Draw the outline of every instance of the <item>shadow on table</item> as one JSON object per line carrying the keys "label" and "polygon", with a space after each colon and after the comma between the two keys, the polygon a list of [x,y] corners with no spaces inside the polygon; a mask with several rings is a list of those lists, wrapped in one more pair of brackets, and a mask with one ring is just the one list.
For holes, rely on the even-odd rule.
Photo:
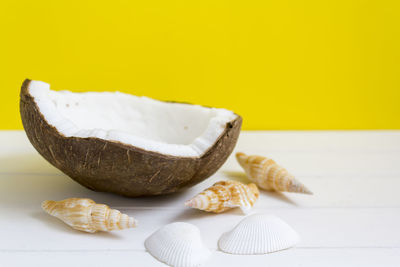
{"label": "shadow on table", "polygon": [[[183,204],[185,200],[189,199],[207,187],[201,186],[189,189],[184,192],[151,197],[129,198],[108,193],[98,192],[92,191],[80,185],[36,155],[31,155],[23,155],[19,157],[0,158],[0,166],[4,166],[6,170],[10,170],[10,172],[6,172],[1,175],[0,184],[0,206],[2,206],[16,210],[24,210],[28,209],[36,211],[30,215],[36,219],[41,221],[50,227],[56,228],[61,231],[67,231],[77,233],[69,227],[57,221],[58,220],[41,211],[41,203],[45,200],[60,200],[73,197],[90,198],[99,203],[103,203],[127,213],[137,213],[140,222],[140,213],[154,212],[154,209],[171,209],[176,210],[177,215],[173,215],[173,221],[189,221],[197,218],[219,216],[221,214],[212,214],[188,208],[185,209]],[[297,205],[282,193],[274,192],[269,192],[261,191],[265,198],[274,198],[284,202]],[[248,182],[244,173],[238,172],[225,172],[229,178],[243,182]],[[240,209],[227,210],[227,214],[243,215]],[[101,234],[100,236],[108,237],[107,233]],[[16,168],[15,162],[19,163],[19,168]],[[14,166],[5,166],[9,164],[14,164]]]}
{"label": "shadow on table", "polygon": [[[65,224],[60,222],[60,220],[47,214],[41,210],[41,203],[45,200],[60,200],[75,197],[92,199],[98,203],[103,203],[120,210],[140,220],[140,213],[153,212],[151,207],[166,207],[173,206],[174,202],[180,203],[181,193],[161,196],[140,198],[129,198],[109,193],[97,192],[88,189],[82,186],[58,170],[36,155],[22,155],[5,158],[0,158],[0,166],[4,167],[5,171],[0,170],[0,207],[11,209],[17,213],[21,212],[26,213],[34,219],[57,231],[68,232],[72,234],[88,234],[86,233],[77,231]],[[100,232],[93,236],[115,239],[119,237],[115,233]],[[14,166],[6,166],[12,164]]]}
{"label": "shadow on table", "polygon": [[60,172],[37,153],[34,154],[29,154],[15,155],[4,157],[0,157],[0,174],[40,174],[45,175],[56,174]]}
{"label": "shadow on table", "polygon": [[132,198],[125,197],[109,193],[92,191],[79,184],[48,163],[38,155],[33,154],[29,155],[14,156],[5,158],[0,158],[0,173],[1,177],[0,182],[0,200],[2,205],[12,206],[16,208],[20,205],[40,205],[43,200],[59,200],[73,197],[90,198],[99,203],[104,203],[110,206],[121,208],[155,206],[167,206],[178,199],[182,193],[150,197]]}
{"label": "shadow on table", "polygon": [[238,208],[234,209],[228,210],[223,213],[216,214],[218,213],[212,213],[199,210],[195,209],[188,209],[180,211],[171,221],[171,222],[180,221],[187,221],[199,219],[204,218],[210,218],[220,216],[225,216],[222,214],[227,214],[236,215],[242,217],[246,215],[239,209]]}

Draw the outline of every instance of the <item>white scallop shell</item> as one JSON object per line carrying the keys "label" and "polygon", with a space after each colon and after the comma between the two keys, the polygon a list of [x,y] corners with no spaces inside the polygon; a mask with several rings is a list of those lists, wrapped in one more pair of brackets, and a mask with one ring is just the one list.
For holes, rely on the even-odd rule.
{"label": "white scallop shell", "polygon": [[299,242],[299,236],[288,224],[276,216],[264,214],[254,214],[245,218],[232,230],[223,234],[219,240],[218,245],[221,251],[232,254],[245,254],[249,255],[254,254],[264,254],[274,252],[292,247]]}
{"label": "white scallop shell", "polygon": [[207,260],[211,253],[203,244],[201,238],[199,229],[194,225],[182,222],[176,222],[167,225],[159,229],[146,239],[145,246],[148,252],[158,260],[174,267],[193,267],[198,266]]}

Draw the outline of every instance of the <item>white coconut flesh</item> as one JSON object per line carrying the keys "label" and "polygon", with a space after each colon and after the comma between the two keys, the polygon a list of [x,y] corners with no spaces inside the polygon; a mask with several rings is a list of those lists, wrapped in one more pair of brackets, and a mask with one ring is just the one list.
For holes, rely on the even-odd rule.
{"label": "white coconut flesh", "polygon": [[183,157],[200,157],[216,142],[223,132],[227,124],[238,117],[233,112],[225,109],[203,107],[198,105],[164,102],[145,97],[140,97],[118,92],[97,92],[75,93],[68,91],[52,91],[49,84],[38,81],[31,81],[28,89],[45,120],[64,136],[85,138],[92,137],[119,142],[162,154]]}

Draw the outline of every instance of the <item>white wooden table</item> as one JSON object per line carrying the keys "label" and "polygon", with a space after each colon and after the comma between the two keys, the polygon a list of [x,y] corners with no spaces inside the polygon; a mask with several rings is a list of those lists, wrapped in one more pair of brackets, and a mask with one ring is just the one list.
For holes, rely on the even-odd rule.
{"label": "white wooden table", "polygon": [[[189,222],[199,227],[206,245],[214,251],[206,266],[400,266],[400,131],[328,132],[242,132],[236,150],[269,156],[285,167],[314,192],[314,196],[295,194],[262,192],[253,212],[273,213],[288,222],[301,236],[301,243],[295,248],[271,254],[258,256],[234,256],[217,251],[217,241],[220,235],[238,223],[243,217],[239,210],[216,215],[185,208],[182,202],[220,179],[246,179],[233,155],[215,176],[180,194],[148,198],[131,199],[104,193],[93,192],[79,185],[45,161],[33,148],[22,131],[1,131],[0,136],[0,266],[118,266],[117,263],[126,266],[165,266],[146,252],[143,243],[146,237],[161,226],[176,221]],[[40,204],[45,199],[59,200],[70,197],[87,197],[121,210],[139,220],[139,228],[107,233],[88,234],[72,230],[57,219],[41,211]]]}

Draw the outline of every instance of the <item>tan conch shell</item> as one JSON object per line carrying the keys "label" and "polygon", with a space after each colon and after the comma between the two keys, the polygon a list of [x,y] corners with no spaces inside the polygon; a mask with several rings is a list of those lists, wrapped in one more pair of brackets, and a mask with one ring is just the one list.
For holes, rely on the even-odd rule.
{"label": "tan conch shell", "polygon": [[71,198],[58,201],[47,200],[42,203],[42,209],[49,214],[58,218],[63,221],[74,229],[91,233],[99,231],[109,231],[113,230],[131,228],[137,226],[137,221],[133,218],[114,209],[112,209],[108,206],[104,204],[96,204],[93,200],[85,198]]}
{"label": "tan conch shell", "polygon": [[257,186],[253,183],[247,185],[237,181],[221,181],[216,183],[212,186],[208,188],[191,199],[185,202],[185,206],[202,210],[216,213],[220,213],[232,208],[239,207],[246,213],[254,204],[258,198],[259,194]]}
{"label": "tan conch shell", "polygon": [[267,190],[283,191],[290,192],[294,192],[308,194],[314,194],[306,188],[303,184],[298,181],[284,168],[280,166],[274,161],[272,159],[260,156],[254,155],[249,156],[243,153],[239,152],[235,155],[240,165],[242,166],[250,180],[255,183],[261,188]]}

